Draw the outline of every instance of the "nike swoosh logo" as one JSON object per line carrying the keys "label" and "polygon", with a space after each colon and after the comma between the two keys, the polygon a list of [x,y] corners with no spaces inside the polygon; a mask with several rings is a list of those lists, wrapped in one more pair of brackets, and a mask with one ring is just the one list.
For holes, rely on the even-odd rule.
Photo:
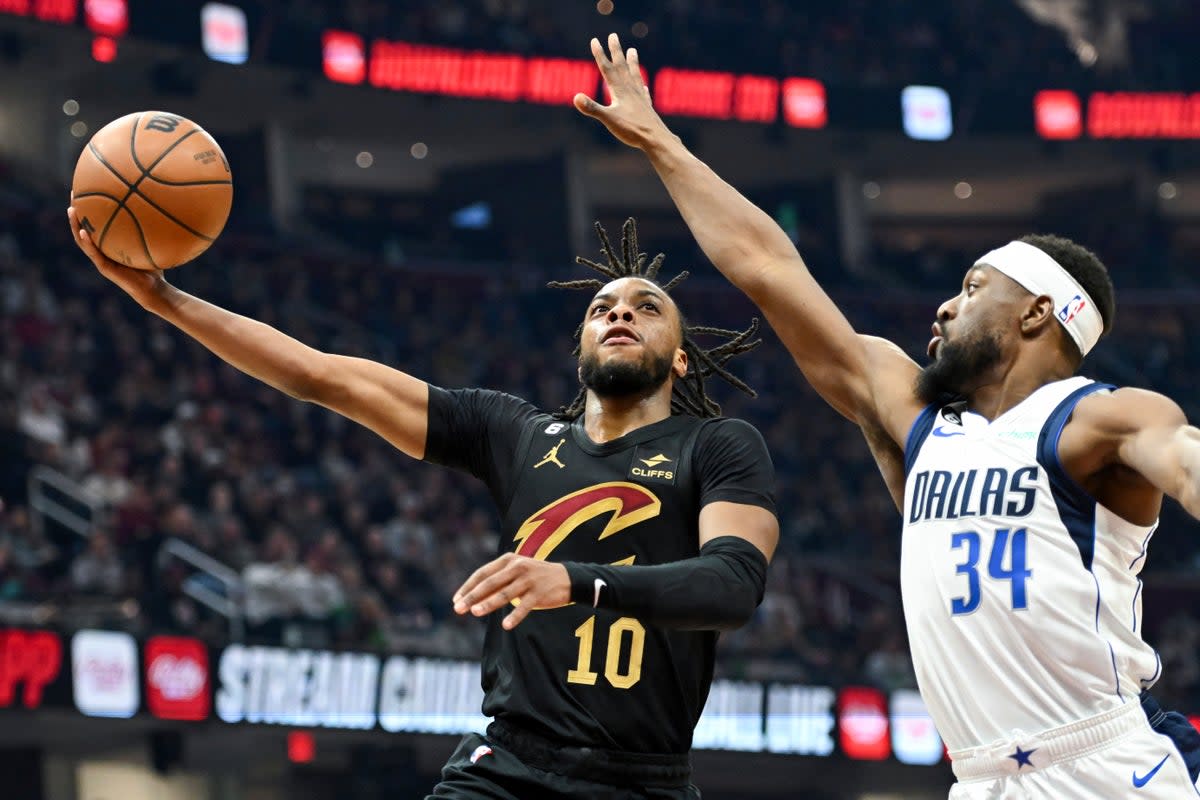
{"label": "nike swoosh logo", "polygon": [[1144,777],[1139,777],[1135,770],[1132,775],[1132,783],[1135,788],[1142,788],[1152,779],[1165,763],[1169,757],[1169,753],[1149,772]]}
{"label": "nike swoosh logo", "polygon": [[606,582],[600,578],[596,578],[594,581],[594,596],[593,607],[597,609],[602,588],[606,587]]}
{"label": "nike swoosh logo", "polygon": [[945,431],[944,426],[939,426],[932,431],[934,436],[946,438],[956,436],[962,436],[966,433],[959,431]]}

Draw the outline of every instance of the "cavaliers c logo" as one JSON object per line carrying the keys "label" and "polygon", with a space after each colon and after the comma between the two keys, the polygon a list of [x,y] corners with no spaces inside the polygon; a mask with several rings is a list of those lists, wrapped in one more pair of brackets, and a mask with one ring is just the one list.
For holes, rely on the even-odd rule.
{"label": "cavaliers c logo", "polygon": [[610,511],[612,516],[597,538],[602,540],[626,528],[659,515],[662,502],[644,486],[620,481],[597,484],[564,496],[538,510],[521,525],[514,538],[518,543],[516,554],[543,560],[575,529],[586,522]]}

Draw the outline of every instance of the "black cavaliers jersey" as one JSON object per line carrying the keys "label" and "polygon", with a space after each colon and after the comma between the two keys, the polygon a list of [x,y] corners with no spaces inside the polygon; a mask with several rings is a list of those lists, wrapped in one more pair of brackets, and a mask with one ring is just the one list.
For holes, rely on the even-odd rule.
{"label": "black cavaliers jersey", "polygon": [[[759,431],[741,420],[673,416],[601,445],[589,441],[581,422],[558,421],[518,398],[490,390],[446,390],[430,387],[427,460],[467,471],[485,481],[503,517],[500,550],[552,561],[647,565],[667,563],[697,556],[699,510],[710,501],[730,501],[773,509],[774,471]],[[641,753],[686,753],[711,685],[716,632],[663,630],[612,611],[576,604],[533,612],[512,632],[501,629],[505,608],[490,615],[482,659],[483,713],[562,743]]]}

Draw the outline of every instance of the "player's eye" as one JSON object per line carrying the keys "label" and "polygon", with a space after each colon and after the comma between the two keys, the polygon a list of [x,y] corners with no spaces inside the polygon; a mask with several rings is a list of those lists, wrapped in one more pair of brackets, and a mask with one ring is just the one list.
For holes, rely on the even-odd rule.
{"label": "player's eye", "polygon": [[642,304],[642,308],[645,308],[655,312],[659,310],[658,305],[652,302],[648,301]]}
{"label": "player's eye", "polygon": [[591,314],[594,315],[598,313],[604,312],[608,310],[608,306],[602,304],[598,304],[592,308]]}

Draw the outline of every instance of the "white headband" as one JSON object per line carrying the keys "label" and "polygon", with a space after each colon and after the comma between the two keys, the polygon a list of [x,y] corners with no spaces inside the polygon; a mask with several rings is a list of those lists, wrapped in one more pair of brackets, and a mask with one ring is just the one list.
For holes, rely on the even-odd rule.
{"label": "white headband", "polygon": [[1081,354],[1086,356],[1098,341],[1103,332],[1104,324],[1100,313],[1092,299],[1079,283],[1053,258],[1037,247],[1020,241],[1014,241],[987,253],[976,262],[975,267],[986,265],[1003,273],[1035,295],[1048,295],[1052,300],[1056,310],[1055,316],[1078,346]]}

